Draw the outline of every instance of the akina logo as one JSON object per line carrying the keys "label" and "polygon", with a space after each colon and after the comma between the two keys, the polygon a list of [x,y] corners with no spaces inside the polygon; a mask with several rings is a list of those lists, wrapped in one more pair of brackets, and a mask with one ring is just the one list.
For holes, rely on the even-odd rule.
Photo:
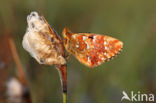
{"label": "akina logo", "polygon": [[154,96],[155,98],[154,94],[150,93],[150,94],[141,93],[140,91],[137,92],[131,91],[129,95],[124,91],[122,93],[123,95],[121,99],[121,101],[128,100],[129,101],[133,101],[131,102],[136,101],[143,101],[150,102],[148,101],[152,102],[156,101],[155,100]]}

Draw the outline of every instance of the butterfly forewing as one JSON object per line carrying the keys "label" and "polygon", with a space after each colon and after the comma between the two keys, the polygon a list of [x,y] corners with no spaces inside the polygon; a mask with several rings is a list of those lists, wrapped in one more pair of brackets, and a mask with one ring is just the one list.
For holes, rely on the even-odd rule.
{"label": "butterfly forewing", "polygon": [[104,35],[89,33],[74,33],[68,32],[68,29],[65,29],[63,33],[64,37],[66,40],[66,42],[64,42],[65,46],[66,49],[71,53],[82,63],[90,67],[95,67],[101,64],[106,61],[107,61],[118,54],[121,50],[123,46],[123,43],[120,41],[114,38]]}

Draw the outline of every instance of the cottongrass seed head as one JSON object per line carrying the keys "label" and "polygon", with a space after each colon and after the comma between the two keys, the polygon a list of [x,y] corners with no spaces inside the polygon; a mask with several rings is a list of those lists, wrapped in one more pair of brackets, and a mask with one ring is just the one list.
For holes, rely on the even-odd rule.
{"label": "cottongrass seed head", "polygon": [[64,57],[64,49],[62,43],[60,39],[54,30],[52,29],[51,28],[47,22],[44,18],[45,17],[39,16],[37,12],[31,12],[30,15],[27,16],[27,20],[28,26],[25,34],[23,38],[22,44],[24,49],[29,52],[32,57],[36,59],[38,63],[43,64],[51,65],[56,64],[66,64],[66,61]]}

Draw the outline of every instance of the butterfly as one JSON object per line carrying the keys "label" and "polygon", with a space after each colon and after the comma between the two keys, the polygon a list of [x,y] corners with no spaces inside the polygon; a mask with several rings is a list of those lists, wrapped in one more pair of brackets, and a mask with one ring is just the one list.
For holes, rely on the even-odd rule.
{"label": "butterfly", "polygon": [[43,16],[39,16],[37,12],[31,12],[30,15],[27,16],[27,21],[28,25],[27,30],[24,36],[22,44],[25,50],[29,52],[32,57],[33,57],[41,64],[53,65],[54,64],[62,64],[60,65],[66,64],[65,56],[64,52],[64,48],[62,42],[60,38],[57,34],[54,29],[53,30]]}
{"label": "butterfly", "polygon": [[92,68],[100,65],[104,62],[108,61],[118,54],[119,54],[123,47],[123,43],[119,40],[115,38],[113,38],[109,36],[97,34],[91,33],[73,33],[69,30],[66,28],[65,27],[62,33],[64,39],[63,42],[65,47],[68,52],[72,54],[83,64],[87,66]]}

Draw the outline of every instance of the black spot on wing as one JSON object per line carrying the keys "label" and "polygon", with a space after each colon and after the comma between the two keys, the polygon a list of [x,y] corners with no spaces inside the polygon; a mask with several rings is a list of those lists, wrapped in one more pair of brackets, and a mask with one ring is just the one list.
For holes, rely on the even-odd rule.
{"label": "black spot on wing", "polygon": [[94,35],[89,35],[88,38],[90,39],[94,39]]}

